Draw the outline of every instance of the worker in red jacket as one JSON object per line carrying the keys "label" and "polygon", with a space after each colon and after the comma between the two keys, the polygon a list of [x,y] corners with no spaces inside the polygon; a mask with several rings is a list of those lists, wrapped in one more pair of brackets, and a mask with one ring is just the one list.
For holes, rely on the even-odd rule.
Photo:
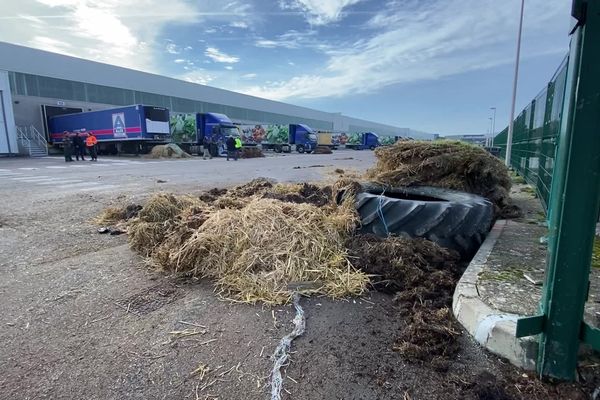
{"label": "worker in red jacket", "polygon": [[97,139],[93,133],[88,131],[85,143],[89,154],[91,158],[91,161],[97,161]]}

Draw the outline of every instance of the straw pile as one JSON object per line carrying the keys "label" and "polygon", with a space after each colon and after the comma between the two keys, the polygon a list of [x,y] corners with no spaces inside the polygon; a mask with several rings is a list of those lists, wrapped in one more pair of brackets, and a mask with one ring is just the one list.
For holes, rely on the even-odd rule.
{"label": "straw pile", "polygon": [[480,147],[456,141],[400,141],[391,146],[380,147],[375,150],[377,161],[376,166],[367,173],[368,177],[382,183],[399,186],[426,185],[442,187],[477,194],[487,198],[495,204],[500,210],[510,206],[509,193],[511,182],[507,169],[501,161]]}
{"label": "straw pile", "polygon": [[315,154],[332,154],[332,149],[328,146],[317,146],[313,152]]}
{"label": "straw pile", "polygon": [[258,158],[265,157],[264,153],[262,151],[259,147],[243,147],[241,150],[241,158],[247,159],[250,158]]}
{"label": "straw pile", "polygon": [[172,143],[165,145],[158,145],[153,147],[149,156],[151,158],[187,158],[191,157],[191,155],[182,150],[177,144]]}
{"label": "straw pile", "polygon": [[[304,293],[321,293],[334,298],[362,294],[368,282],[367,275],[355,269],[350,263],[345,245],[347,239],[355,229],[358,218],[352,202],[348,201],[340,206],[329,203],[319,207],[307,202],[290,202],[268,198],[267,192],[280,194],[303,193],[304,185],[273,185],[265,180],[258,180],[216,196],[213,202],[205,202],[196,197],[161,194],[153,196],[134,220],[130,221],[128,233],[131,247],[146,257],[151,265],[171,272],[213,280],[222,295],[236,301],[251,303],[261,301],[270,304],[281,304],[289,301],[294,291]],[[237,195],[252,192],[250,199]],[[223,206],[222,202],[232,202],[234,206]]]}

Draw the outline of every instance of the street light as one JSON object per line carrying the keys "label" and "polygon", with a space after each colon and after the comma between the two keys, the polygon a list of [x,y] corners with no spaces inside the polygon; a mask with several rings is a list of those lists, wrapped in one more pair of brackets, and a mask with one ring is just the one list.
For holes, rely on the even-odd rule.
{"label": "street light", "polygon": [[493,118],[492,127],[491,142],[491,146],[489,147],[493,147],[494,143],[495,129],[496,111],[496,107],[490,107],[490,110],[493,110]]}
{"label": "street light", "polygon": [[517,42],[517,49],[516,56],[512,98],[510,118],[509,121],[509,125],[506,150],[505,165],[510,168],[514,122],[514,118],[516,97],[520,55],[521,41],[522,29],[524,10],[524,6],[525,0],[522,0],[521,3],[520,18]]}
{"label": "street light", "polygon": [[488,117],[489,123],[489,125],[487,129],[488,131],[488,142],[491,135],[493,135],[493,129],[492,125],[493,121],[492,117]]}

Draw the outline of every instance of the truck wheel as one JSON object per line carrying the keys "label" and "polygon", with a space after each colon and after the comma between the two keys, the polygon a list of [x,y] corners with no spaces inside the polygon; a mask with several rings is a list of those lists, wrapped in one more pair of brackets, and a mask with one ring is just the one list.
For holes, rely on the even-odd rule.
{"label": "truck wheel", "polygon": [[305,152],[305,147],[302,145],[297,145],[296,148],[297,152],[301,154]]}
{"label": "truck wheel", "polygon": [[369,148],[370,150],[374,150],[375,148],[374,144],[373,146],[372,144]]}
{"label": "truck wheel", "polygon": [[282,147],[279,145],[275,145],[274,148],[274,152],[278,153],[282,153]]}
{"label": "truck wheel", "polygon": [[372,233],[378,236],[386,237],[388,233],[428,239],[444,247],[456,250],[466,259],[473,256],[487,235],[493,220],[493,204],[487,200],[476,195],[433,187],[388,187],[376,184],[366,184],[362,186],[364,192],[356,194],[356,207],[361,219],[361,232]]}

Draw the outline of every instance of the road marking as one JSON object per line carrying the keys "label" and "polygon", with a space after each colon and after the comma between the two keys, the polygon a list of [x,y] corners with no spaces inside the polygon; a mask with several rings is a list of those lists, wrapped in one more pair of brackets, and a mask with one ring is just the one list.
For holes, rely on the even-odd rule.
{"label": "road marking", "polygon": [[111,189],[117,187],[114,185],[103,185],[94,187],[79,189],[79,191],[87,191],[98,190]]}
{"label": "road marking", "polygon": [[18,173],[14,172],[16,173],[0,173],[0,177],[11,177],[16,176],[23,175],[22,173]]}
{"label": "road marking", "polygon": [[70,167],[75,168],[89,168],[92,166],[88,165],[73,165]]}
{"label": "road marking", "polygon": [[0,172],[9,172],[12,170],[4,169],[0,169]]}
{"label": "road marking", "polygon": [[45,168],[54,169],[65,169],[68,167],[66,166],[48,166]]}
{"label": "road marking", "polygon": [[75,183],[63,185],[58,186],[57,188],[61,188],[62,189],[66,188],[70,188],[82,186],[82,187],[87,186],[95,186],[102,185],[101,183],[97,182],[83,182],[79,183]]}
{"label": "road marking", "polygon": [[18,180],[36,179],[38,178],[50,178],[50,176],[40,175],[38,176],[30,176],[16,177],[11,179]]}
{"label": "road marking", "polygon": [[22,167],[17,169],[21,170],[36,170],[39,168],[29,167]]}
{"label": "road marking", "polygon": [[43,177],[37,177],[39,178],[34,177],[31,177],[27,178],[11,178],[11,179],[19,182],[28,183],[32,183],[43,182],[54,181],[58,179],[59,178]]}
{"label": "road marking", "polygon": [[57,180],[44,182],[39,182],[35,184],[39,185],[57,185],[71,183],[76,183],[83,182],[80,180],[59,180],[61,179]]}

